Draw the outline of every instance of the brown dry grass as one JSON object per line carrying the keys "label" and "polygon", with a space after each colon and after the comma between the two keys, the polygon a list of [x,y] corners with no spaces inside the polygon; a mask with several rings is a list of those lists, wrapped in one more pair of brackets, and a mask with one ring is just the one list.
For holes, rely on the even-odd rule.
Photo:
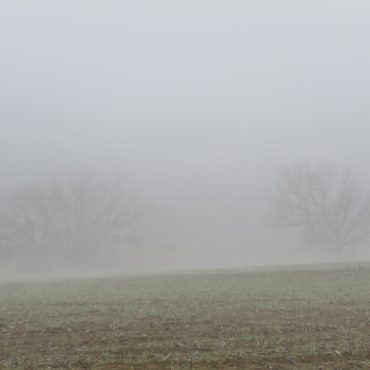
{"label": "brown dry grass", "polygon": [[314,369],[370,369],[370,268],[364,265],[362,272],[355,265],[267,271],[245,271],[121,278],[51,282],[1,284],[0,289],[0,369],[136,369]]}

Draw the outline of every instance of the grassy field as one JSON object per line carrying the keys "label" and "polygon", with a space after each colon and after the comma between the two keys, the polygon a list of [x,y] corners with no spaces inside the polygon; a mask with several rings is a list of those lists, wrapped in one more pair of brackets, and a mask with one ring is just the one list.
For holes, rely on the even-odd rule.
{"label": "grassy field", "polygon": [[220,369],[370,369],[370,265],[353,265],[338,266],[297,267],[286,269],[217,272],[48,282],[0,283],[0,369]]}

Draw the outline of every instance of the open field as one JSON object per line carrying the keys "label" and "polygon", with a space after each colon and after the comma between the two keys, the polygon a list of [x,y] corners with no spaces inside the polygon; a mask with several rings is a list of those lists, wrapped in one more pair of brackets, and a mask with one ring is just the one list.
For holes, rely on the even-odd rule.
{"label": "open field", "polygon": [[0,369],[136,369],[326,369],[370,369],[370,265],[353,265],[338,266],[297,267],[286,269],[217,272],[48,282],[4,283],[0,285]]}

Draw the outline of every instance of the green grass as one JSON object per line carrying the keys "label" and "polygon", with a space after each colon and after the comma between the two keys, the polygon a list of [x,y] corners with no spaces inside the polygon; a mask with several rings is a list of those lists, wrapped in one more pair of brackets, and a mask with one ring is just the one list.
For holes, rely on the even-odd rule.
{"label": "green grass", "polygon": [[370,265],[362,265],[362,271],[355,264],[267,270],[236,271],[94,279],[47,282],[6,283],[0,284],[0,369],[225,369],[370,369]]}

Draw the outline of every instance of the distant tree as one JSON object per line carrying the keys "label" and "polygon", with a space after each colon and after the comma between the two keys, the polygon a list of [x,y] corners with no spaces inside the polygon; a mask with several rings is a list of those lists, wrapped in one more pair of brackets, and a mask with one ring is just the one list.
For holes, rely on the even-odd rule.
{"label": "distant tree", "polygon": [[0,209],[0,249],[3,255],[7,255],[7,259],[19,259],[25,266],[30,265],[45,269],[50,269],[58,265],[68,264],[74,266],[85,267],[96,260],[102,252],[111,254],[112,248],[123,247],[134,237],[134,228],[138,207],[137,197],[131,194],[119,178],[104,179],[91,175],[79,175],[77,176],[62,176],[43,183],[21,187],[4,200]]}
{"label": "distant tree", "polygon": [[280,225],[296,227],[300,229],[306,242],[322,246],[338,256],[342,255],[344,249],[350,245],[363,240],[370,235],[370,199],[369,194],[364,192],[354,177],[348,172],[339,172],[329,166],[319,166],[313,167],[306,164],[298,164],[282,167],[278,174],[276,193],[270,198],[273,208],[274,218]]}

